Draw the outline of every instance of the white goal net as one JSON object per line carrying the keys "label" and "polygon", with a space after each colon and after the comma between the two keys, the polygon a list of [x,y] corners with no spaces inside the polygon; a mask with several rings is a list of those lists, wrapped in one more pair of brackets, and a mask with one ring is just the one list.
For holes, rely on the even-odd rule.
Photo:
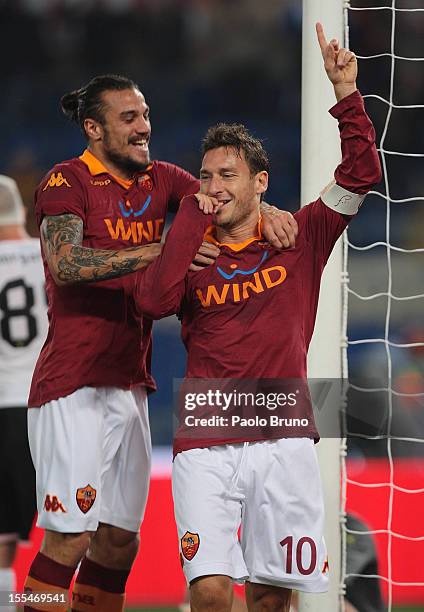
{"label": "white goal net", "polygon": [[[342,278],[344,298],[343,308],[344,340],[343,376],[349,380],[346,422],[347,429],[346,458],[343,468],[343,524],[342,593],[354,582],[358,588],[365,588],[373,581],[379,584],[387,610],[393,610],[402,605],[424,605],[424,381],[424,0],[352,0],[344,3],[347,42],[357,55],[359,63],[359,87],[365,98],[367,110],[376,127],[378,148],[382,162],[383,180],[376,191],[370,192],[357,224],[353,224],[345,237]],[[370,572],[371,564],[363,568],[349,561],[349,543],[367,537],[374,542],[378,563]],[[349,526],[344,519],[344,512],[361,519],[361,528]]]}

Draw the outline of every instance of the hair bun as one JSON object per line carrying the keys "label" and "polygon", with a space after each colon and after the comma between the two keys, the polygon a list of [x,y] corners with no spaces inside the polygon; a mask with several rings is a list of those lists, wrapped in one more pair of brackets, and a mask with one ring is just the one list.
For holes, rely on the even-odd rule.
{"label": "hair bun", "polygon": [[63,95],[60,102],[62,111],[70,120],[79,123],[79,114],[80,100],[83,93],[83,89],[79,89]]}

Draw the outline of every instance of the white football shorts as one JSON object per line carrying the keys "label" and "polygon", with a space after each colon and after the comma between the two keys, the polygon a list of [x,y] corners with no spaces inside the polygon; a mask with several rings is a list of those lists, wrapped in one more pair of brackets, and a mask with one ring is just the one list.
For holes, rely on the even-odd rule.
{"label": "white football shorts", "polygon": [[148,493],[151,465],[151,443],[146,392],[144,387],[139,386],[131,390],[104,387],[98,388],[84,387],[65,397],[28,410],[28,431],[31,454],[36,471],[38,526],[63,533],[76,533],[96,530],[100,522],[138,533],[144,514]]}
{"label": "white football shorts", "polygon": [[[183,569],[188,582],[205,575],[226,575],[237,581],[247,580],[253,583],[272,585],[309,592],[325,592],[328,588],[328,568],[326,548],[323,535],[324,521],[324,510],[319,469],[313,440],[305,438],[285,439],[194,449],[178,453],[173,464],[173,495]],[[237,532],[241,525],[240,540]]]}

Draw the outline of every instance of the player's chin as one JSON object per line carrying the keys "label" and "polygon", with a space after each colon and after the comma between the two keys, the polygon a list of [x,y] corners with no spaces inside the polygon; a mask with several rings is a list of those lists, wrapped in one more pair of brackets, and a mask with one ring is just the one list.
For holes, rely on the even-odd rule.
{"label": "player's chin", "polygon": [[228,214],[228,211],[225,211],[223,207],[215,213],[213,217],[214,223],[216,226],[223,227],[227,225],[231,217],[232,216]]}
{"label": "player's chin", "polygon": [[130,159],[133,164],[138,165],[142,167],[148,165],[150,162],[150,154],[149,150],[141,150],[139,151],[131,152]]}

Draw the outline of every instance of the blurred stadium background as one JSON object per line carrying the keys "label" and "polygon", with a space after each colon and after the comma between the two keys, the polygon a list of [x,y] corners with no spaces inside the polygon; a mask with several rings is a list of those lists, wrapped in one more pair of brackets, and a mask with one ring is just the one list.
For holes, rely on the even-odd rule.
{"label": "blurred stadium background", "polygon": [[[115,71],[137,80],[152,109],[152,157],[171,161],[197,174],[199,165],[199,142],[207,127],[218,120],[243,122],[264,140],[273,164],[267,201],[294,212],[300,205],[300,99],[302,0],[167,0],[0,0],[0,55],[2,62],[0,172],[16,178],[30,212],[34,187],[53,163],[79,154],[86,145],[76,129],[59,113],[59,96],[89,80],[93,75]],[[160,390],[151,398],[151,424],[157,459],[147,519],[143,528],[141,552],[130,586],[130,604],[176,605],[185,587],[178,563],[169,484],[169,448],[172,434],[172,378],[183,376],[184,352],[179,339],[179,325],[175,317],[156,324],[153,369]],[[351,48],[363,56],[390,50],[390,11],[354,13],[350,19]],[[349,439],[348,461],[353,475],[363,474],[373,482],[387,481],[387,440]],[[391,206],[390,243],[401,248],[423,248],[424,207],[422,201]],[[424,123],[418,109],[394,110],[385,144],[388,150],[423,153]],[[358,292],[368,294],[386,290],[387,266],[383,249],[364,254],[351,253],[349,274]],[[388,163],[392,199],[402,199],[424,194],[423,158],[390,156]],[[349,338],[381,338],[386,312],[385,299],[366,302],[352,298],[349,305]],[[391,317],[392,338],[399,343],[423,342],[424,330],[423,301],[419,299],[394,304]],[[385,240],[386,202],[371,195],[350,231],[350,240],[358,246]],[[422,347],[392,351],[397,386],[407,392],[423,393],[424,351]],[[398,62],[395,75],[395,104],[424,104],[424,81],[421,62]],[[424,487],[424,444],[399,442],[392,449],[405,486]],[[406,295],[423,293],[422,252],[394,258],[394,294]],[[424,13],[398,14],[396,37],[398,54],[418,58],[423,50]],[[354,492],[347,505],[376,530],[387,524],[387,491],[374,492]],[[394,406],[392,434],[403,437],[424,438],[424,413],[422,402],[404,400]],[[353,346],[349,352],[351,376],[380,378],[384,367],[382,348],[374,344]],[[391,63],[383,58],[360,64],[359,87],[363,93],[375,93],[387,98]],[[423,580],[422,561],[424,549],[422,542],[406,542],[394,549],[394,567],[404,582],[413,573],[414,581]],[[419,536],[424,511],[424,495],[399,497],[394,510],[404,532]],[[424,609],[424,588],[395,588],[395,604]],[[385,107],[372,99],[366,103],[380,137],[385,119]],[[393,4],[388,0],[359,0],[355,6],[381,6]],[[386,546],[383,536],[376,538],[382,571]],[[423,0],[398,1],[397,6],[423,8]],[[33,553],[22,549],[17,564],[23,569]],[[372,434],[384,427],[384,406],[379,417]],[[30,232],[36,236],[36,229],[30,217]]]}

